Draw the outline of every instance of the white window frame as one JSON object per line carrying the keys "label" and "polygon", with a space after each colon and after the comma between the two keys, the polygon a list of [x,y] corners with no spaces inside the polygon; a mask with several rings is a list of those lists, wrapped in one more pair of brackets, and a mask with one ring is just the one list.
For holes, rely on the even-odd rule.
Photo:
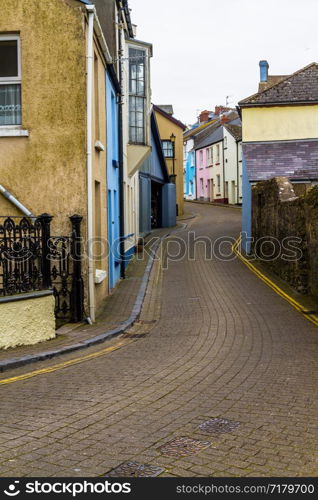
{"label": "white window frame", "polygon": [[[18,69],[18,75],[15,77],[0,77],[0,85],[12,85],[16,84],[21,86],[22,82],[21,59],[21,39],[19,34],[0,34],[0,41],[6,41],[17,40],[17,53],[18,59],[17,63]],[[22,125],[0,125],[0,130],[7,130],[9,131],[3,135],[8,136],[15,135],[13,131],[15,129],[21,129]],[[19,134],[20,135],[29,135],[27,134]],[[10,133],[10,129],[12,130],[12,134]]]}
{"label": "white window frame", "polygon": [[1,35],[0,33],[0,42],[3,41],[9,41],[13,40],[17,41],[18,57],[18,76],[16,77],[10,77],[10,79],[7,77],[0,77],[0,84],[10,84],[21,83],[21,44],[20,35]]}

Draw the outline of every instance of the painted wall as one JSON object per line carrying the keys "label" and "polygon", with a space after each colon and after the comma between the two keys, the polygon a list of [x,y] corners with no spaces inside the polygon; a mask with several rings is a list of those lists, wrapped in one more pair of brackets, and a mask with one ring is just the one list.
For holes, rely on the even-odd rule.
{"label": "painted wall", "polygon": [[[176,182],[176,197],[179,211],[179,215],[183,215],[184,211],[184,185],[183,170],[184,166],[183,149],[183,129],[179,126],[158,112],[155,112],[161,140],[169,140],[172,134],[176,135],[175,148],[175,158],[174,162],[175,166]],[[169,158],[166,159],[169,175],[173,174],[173,160]]]}
{"label": "painted wall", "polygon": [[55,338],[55,318],[54,311],[55,301],[53,295],[48,296],[4,303],[0,301],[1,315],[1,324],[0,347],[2,349],[12,348],[21,345],[33,345],[39,342]]}
{"label": "painted wall", "polygon": [[120,253],[119,249],[120,227],[120,194],[119,157],[118,108],[116,92],[111,79],[107,73],[106,82],[107,106],[107,171],[108,225],[109,261],[109,286],[112,290],[120,278]]}
{"label": "painted wall", "polygon": [[[223,141],[219,141],[219,142],[198,150],[196,150],[196,160],[197,182],[197,199],[201,199],[206,201],[219,202],[224,202],[224,187],[223,164]],[[212,148],[212,159],[209,155],[208,149]],[[217,156],[217,146],[219,149],[219,159]],[[218,177],[219,175],[220,182],[218,182]]]}
{"label": "painted wall", "polygon": [[251,250],[251,243],[249,239],[252,235],[252,188],[249,180],[246,166],[246,162],[244,154],[244,144],[243,147],[242,165],[243,173],[243,182],[242,186],[243,198],[244,202],[242,208],[242,249],[244,253],[249,254]]}
{"label": "painted wall", "polygon": [[[19,32],[21,37],[22,75],[22,128],[29,131],[30,137],[6,138],[0,136],[0,148],[1,156],[0,173],[1,183],[35,214],[46,212],[54,215],[53,229],[56,234],[68,234],[70,227],[67,218],[75,213],[84,214],[86,209],[85,145],[86,115],[85,105],[86,79],[86,63],[85,59],[86,37],[80,4],[75,2],[69,3],[59,0],[40,2],[36,0],[7,0],[0,19],[0,33]],[[21,215],[4,198],[0,197],[0,213]]]}
{"label": "painted wall", "polygon": [[[87,228],[86,110],[86,42],[87,30],[83,4],[72,0],[48,0],[39,2],[35,0],[8,0],[2,12],[0,23],[0,33],[19,32],[21,39],[22,84],[22,128],[29,131],[29,137],[2,138],[0,126],[0,182],[9,190],[29,209],[36,215],[46,212],[53,214],[52,233],[56,235],[70,234],[71,226],[68,218],[75,213],[83,215],[82,234],[86,246]],[[105,62],[95,39],[93,118],[93,153],[94,233],[97,238],[107,238],[106,185],[106,152],[95,149],[95,141],[99,140],[106,147]],[[95,306],[98,311],[104,297],[108,294],[108,279],[95,287]],[[0,196],[0,214],[21,215],[12,205]],[[107,256],[96,249],[95,268],[108,270]],[[87,261],[83,262],[83,273],[86,295],[87,291]]]}
{"label": "painted wall", "polygon": [[225,182],[225,189],[228,193],[228,200],[229,204],[235,204],[242,203],[242,161],[240,161],[241,143],[237,144],[237,142],[230,132],[224,127],[224,140]]}
{"label": "painted wall", "polygon": [[306,106],[282,106],[266,107],[242,108],[243,137],[243,142],[260,141],[303,139],[318,138],[318,105],[308,105]]}
{"label": "painted wall", "polygon": [[[124,33],[122,30],[122,45],[124,48],[124,55],[122,77],[123,75],[123,92],[124,96],[123,107],[123,133],[124,155],[123,170],[124,208],[125,230],[125,256],[127,265],[134,254],[139,237],[139,169],[151,151],[150,144],[150,114],[151,110],[150,73],[150,61],[151,50],[149,46],[132,40],[125,40]],[[130,144],[129,139],[129,46],[146,50],[146,75],[145,79],[146,85],[145,114],[145,145],[140,145]]]}
{"label": "painted wall", "polygon": [[192,138],[191,138],[185,142],[184,149],[184,195],[185,199],[189,199],[191,200],[196,199],[196,166],[195,159],[196,161],[195,151],[193,150],[194,142]]}

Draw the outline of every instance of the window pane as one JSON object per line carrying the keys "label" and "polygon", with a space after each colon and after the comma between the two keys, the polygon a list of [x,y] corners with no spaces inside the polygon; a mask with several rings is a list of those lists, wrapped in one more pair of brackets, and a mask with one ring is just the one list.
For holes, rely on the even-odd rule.
{"label": "window pane", "polygon": [[144,132],[143,128],[137,128],[137,142],[139,143],[143,143],[144,141]]}
{"label": "window pane", "polygon": [[21,125],[21,89],[20,85],[0,85],[0,126],[7,125]]}
{"label": "window pane", "polygon": [[17,40],[0,40],[0,78],[13,77],[18,77],[18,44]]}

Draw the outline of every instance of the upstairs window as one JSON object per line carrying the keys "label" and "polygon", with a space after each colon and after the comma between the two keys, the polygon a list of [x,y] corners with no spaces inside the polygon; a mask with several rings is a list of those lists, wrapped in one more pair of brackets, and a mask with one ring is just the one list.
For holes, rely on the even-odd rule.
{"label": "upstairs window", "polygon": [[168,158],[174,158],[174,147],[173,143],[169,140],[163,140],[162,143],[163,152],[165,157]]}
{"label": "upstairs window", "polygon": [[0,35],[0,126],[10,126],[21,125],[21,76],[20,53],[20,40],[19,36],[13,35]]}
{"label": "upstairs window", "polygon": [[138,144],[145,144],[145,101],[146,97],[145,76],[145,64],[146,52],[142,50],[129,47],[129,138],[130,142]]}

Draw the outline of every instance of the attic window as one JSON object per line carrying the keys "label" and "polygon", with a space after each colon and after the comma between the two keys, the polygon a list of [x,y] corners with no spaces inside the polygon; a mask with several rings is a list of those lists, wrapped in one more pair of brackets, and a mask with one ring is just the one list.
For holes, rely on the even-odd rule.
{"label": "attic window", "polygon": [[0,126],[13,126],[21,124],[21,76],[20,53],[20,37],[16,35],[0,35]]}

